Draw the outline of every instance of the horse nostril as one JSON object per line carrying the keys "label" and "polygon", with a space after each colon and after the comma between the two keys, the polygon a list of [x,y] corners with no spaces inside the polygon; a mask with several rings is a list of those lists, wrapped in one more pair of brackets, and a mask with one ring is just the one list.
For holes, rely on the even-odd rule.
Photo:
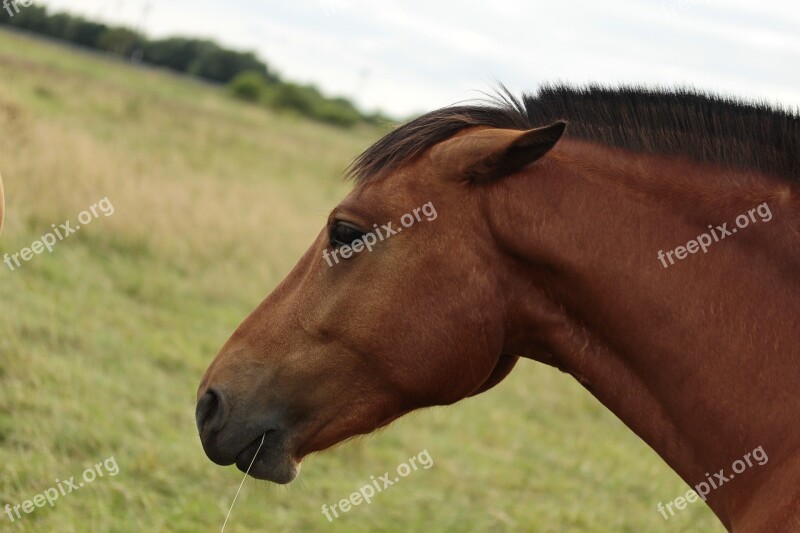
{"label": "horse nostril", "polygon": [[212,389],[209,389],[198,401],[196,409],[196,422],[198,431],[202,433],[207,424],[211,424],[215,430],[217,426],[221,424],[221,416],[222,399],[221,395]]}

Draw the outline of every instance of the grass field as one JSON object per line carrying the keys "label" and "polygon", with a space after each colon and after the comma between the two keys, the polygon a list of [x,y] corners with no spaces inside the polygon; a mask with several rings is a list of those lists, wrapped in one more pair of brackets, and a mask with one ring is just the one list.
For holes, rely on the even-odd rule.
{"label": "grass field", "polygon": [[[106,196],[116,209],[112,217],[101,217],[13,272],[0,262],[0,505],[17,504],[113,455],[120,473],[106,476],[12,523],[6,514],[0,515],[0,531],[218,531],[242,476],[234,467],[220,468],[204,457],[193,421],[196,388],[203,371],[236,326],[290,270],[347,188],[338,177],[350,159],[382,133],[376,129],[340,130],[233,102],[219,88],[0,31],[0,166],[7,194],[7,224],[0,239],[0,254],[17,252]],[[453,406],[409,415],[380,433],[306,459],[300,478],[288,487],[247,480],[226,531],[598,531],[724,531],[700,502],[666,522],[655,507],[684,493],[688,488],[650,449],[565,374],[523,361],[505,382],[489,393]],[[424,449],[430,453],[434,467],[418,471],[330,524],[321,513],[321,505],[334,503]]]}

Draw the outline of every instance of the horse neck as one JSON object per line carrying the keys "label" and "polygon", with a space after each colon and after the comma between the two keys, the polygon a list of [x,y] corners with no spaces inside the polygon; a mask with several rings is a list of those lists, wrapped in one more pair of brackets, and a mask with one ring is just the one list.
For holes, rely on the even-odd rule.
{"label": "horse neck", "polygon": [[[797,189],[785,183],[727,171],[710,172],[699,165],[628,153],[581,141],[565,140],[539,165],[494,186],[486,201],[491,228],[503,257],[508,319],[506,352],[548,363],[571,374],[647,443],[690,485],[696,485],[761,445],[770,459],[765,466],[754,466],[708,495],[708,503],[728,528],[736,518],[735,514],[780,464],[793,459],[800,449],[800,431],[794,422],[800,405],[797,394],[799,349],[797,339],[800,296]],[[759,222],[665,268],[657,256],[708,231],[708,224],[731,224],[735,217],[766,201],[774,218],[768,222]]]}

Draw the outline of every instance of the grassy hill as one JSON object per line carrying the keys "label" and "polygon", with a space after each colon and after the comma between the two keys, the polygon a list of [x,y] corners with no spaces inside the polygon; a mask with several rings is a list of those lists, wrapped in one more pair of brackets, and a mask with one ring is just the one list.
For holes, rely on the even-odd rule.
{"label": "grassy hill", "polygon": [[[0,513],[0,531],[218,531],[242,476],[234,467],[218,468],[203,455],[193,420],[196,388],[203,371],[236,326],[289,271],[346,191],[338,176],[350,159],[382,133],[370,127],[346,131],[237,103],[218,88],[0,30],[0,166],[7,194],[7,224],[0,239],[0,254],[16,252],[107,196],[115,214],[101,217],[12,272],[0,262],[0,506],[18,504],[113,455],[120,473],[108,475],[13,523]],[[666,523],[655,507],[686,492],[686,487],[651,450],[567,376],[540,365],[524,362],[494,391],[456,406],[409,415],[383,432],[305,460],[300,479],[284,488],[250,480],[245,484],[226,531],[630,531],[724,531],[699,502]],[[330,524],[320,511],[426,448],[435,464],[419,471]]]}

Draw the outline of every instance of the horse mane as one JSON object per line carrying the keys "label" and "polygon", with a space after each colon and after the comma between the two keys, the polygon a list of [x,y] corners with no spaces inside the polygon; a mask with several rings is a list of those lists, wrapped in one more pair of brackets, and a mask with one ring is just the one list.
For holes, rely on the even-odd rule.
{"label": "horse mane", "polygon": [[475,103],[450,106],[427,113],[396,128],[358,156],[347,170],[347,176],[360,183],[375,179],[413,160],[427,149],[468,127],[479,126],[524,130],[546,125],[559,120],[568,121],[567,137],[583,139],[637,152],[677,156],[729,168],[748,169],[796,181],[800,179],[800,117],[798,111],[772,106],[765,102],[747,102],[737,98],[720,96],[692,89],[645,88],[636,86],[610,87],[591,85],[580,87],[559,84],[542,86],[536,94],[523,94],[520,99],[501,85],[496,95]]}

